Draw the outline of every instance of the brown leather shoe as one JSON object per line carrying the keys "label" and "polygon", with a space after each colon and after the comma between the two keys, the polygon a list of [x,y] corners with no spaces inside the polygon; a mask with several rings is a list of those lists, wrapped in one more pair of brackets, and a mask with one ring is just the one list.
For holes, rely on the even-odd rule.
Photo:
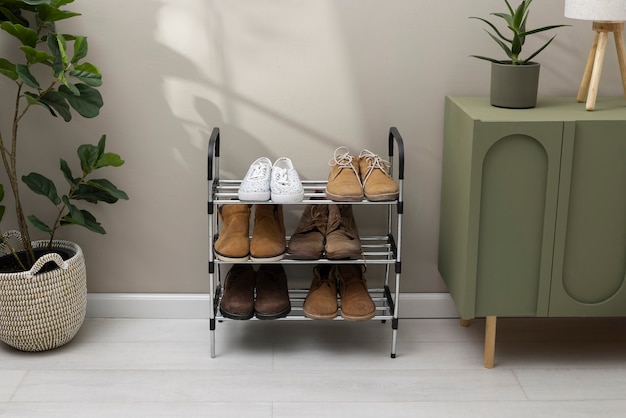
{"label": "brown leather shoe", "polygon": [[335,276],[330,274],[331,268],[329,265],[319,265],[313,268],[314,277],[303,305],[303,312],[306,317],[312,319],[332,319],[336,317],[338,313],[337,293],[337,289]]}
{"label": "brown leather shoe", "polygon": [[368,320],[374,317],[376,312],[376,307],[368,291],[366,280],[363,274],[361,265],[352,264],[334,265],[332,274],[336,275],[337,279],[341,304],[341,314],[344,319],[353,321]]}
{"label": "brown leather shoe", "polygon": [[285,230],[282,205],[266,204],[258,204],[254,206],[254,227],[251,241],[250,242],[250,259],[257,262],[268,262],[277,261],[283,258],[286,252],[286,243]]}
{"label": "brown leather shoe", "polygon": [[219,236],[214,245],[215,256],[221,260],[231,262],[239,262],[248,260],[250,244],[249,231],[250,208],[246,205],[234,204],[228,204],[219,207],[218,213],[223,222]]}
{"label": "brown leather shoe", "polygon": [[256,274],[251,265],[247,264],[234,264],[227,274],[224,283],[223,295],[220,304],[220,311],[224,317],[232,319],[244,320],[252,318],[254,311],[254,291],[256,279]]}
{"label": "brown leather shoe", "polygon": [[343,146],[336,149],[334,154],[334,158],[329,161],[331,168],[329,175],[325,193],[328,199],[335,201],[361,201],[363,198],[363,190],[359,174],[359,166],[357,158],[349,154],[348,148]]}
{"label": "brown leather shoe", "polygon": [[327,258],[332,259],[341,259],[360,258],[362,253],[361,248],[361,244],[355,219],[354,220],[352,205],[341,205],[331,204],[329,207],[329,213],[326,238],[325,249]]}
{"label": "brown leather shoe", "polygon": [[359,155],[359,170],[361,182],[363,185],[364,194],[367,199],[371,201],[387,201],[397,199],[399,195],[399,188],[397,184],[389,174],[390,163],[364,148]]}
{"label": "brown leather shoe", "polygon": [[256,299],[254,308],[257,319],[277,319],[287,316],[291,309],[287,284],[287,278],[283,267],[279,264],[262,264],[256,274]]}
{"label": "brown leather shoe", "polygon": [[312,204],[305,207],[299,223],[291,237],[288,246],[288,253],[298,259],[317,259],[323,256],[324,248],[324,244],[328,220],[328,204]]}

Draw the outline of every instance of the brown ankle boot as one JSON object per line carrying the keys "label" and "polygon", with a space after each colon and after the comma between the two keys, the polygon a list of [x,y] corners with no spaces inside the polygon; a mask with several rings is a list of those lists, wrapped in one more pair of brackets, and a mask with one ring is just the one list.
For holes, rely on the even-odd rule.
{"label": "brown ankle boot", "polygon": [[362,272],[362,266],[354,264],[344,264],[333,266],[333,272],[337,279],[341,304],[341,314],[344,319],[353,321],[366,320],[373,318],[376,312],[376,307],[368,291],[366,280]]}
{"label": "brown ankle boot", "polygon": [[336,281],[335,276],[329,274],[331,269],[329,265],[318,265],[313,270],[314,276],[310,288],[303,305],[303,311],[305,316],[311,319],[332,319],[336,317],[338,313],[337,292]]}
{"label": "brown ankle boot", "polygon": [[220,304],[220,311],[226,318],[243,320],[250,319],[254,313],[254,291],[256,279],[256,274],[251,265],[247,264],[234,264],[225,277],[223,295]]}
{"label": "brown ankle boot", "polygon": [[362,253],[361,248],[361,244],[355,219],[354,220],[352,205],[339,205],[331,204],[329,207],[329,212],[325,248],[327,258],[332,259],[339,259],[360,258]]}
{"label": "brown ankle boot", "polygon": [[256,274],[256,289],[255,314],[258,319],[277,319],[287,316],[291,309],[287,283],[287,278],[283,267],[279,264],[262,264]]}
{"label": "brown ankle boot", "polygon": [[317,259],[323,256],[324,248],[324,244],[328,220],[328,205],[324,204],[312,204],[306,206],[298,225],[291,237],[288,247],[288,253],[298,259]]}
{"label": "brown ankle boot", "polygon": [[278,261],[284,257],[286,250],[286,243],[285,230],[282,205],[264,204],[258,204],[254,206],[254,226],[252,238],[250,244],[250,259],[257,262],[267,262]]}
{"label": "brown ankle boot", "polygon": [[390,163],[364,148],[359,155],[359,168],[360,178],[363,185],[364,193],[365,197],[371,201],[386,201],[398,199],[399,194],[399,187],[389,174]]}
{"label": "brown ankle boot", "polygon": [[247,205],[231,204],[220,206],[218,212],[223,222],[219,236],[214,245],[215,255],[220,260],[231,262],[236,262],[247,261],[249,254],[250,241],[249,234],[249,227],[250,209]]}

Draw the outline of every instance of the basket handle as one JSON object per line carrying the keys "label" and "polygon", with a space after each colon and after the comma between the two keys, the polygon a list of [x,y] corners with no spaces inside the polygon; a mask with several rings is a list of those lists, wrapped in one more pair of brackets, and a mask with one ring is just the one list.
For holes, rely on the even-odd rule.
{"label": "basket handle", "polygon": [[51,261],[55,262],[60,269],[67,270],[69,267],[69,263],[62,258],[59,254],[55,253],[49,253],[42,256],[36,261],[32,267],[26,274],[26,278],[31,279],[34,275],[38,273],[41,268],[47,263]]}
{"label": "basket handle", "polygon": [[19,231],[15,230],[9,230],[2,234],[2,240],[0,240],[0,252],[1,250],[3,254],[7,252],[7,246],[8,244],[10,249],[11,248],[9,244],[7,242],[10,238],[14,238],[18,239],[22,246],[23,242],[22,237]]}

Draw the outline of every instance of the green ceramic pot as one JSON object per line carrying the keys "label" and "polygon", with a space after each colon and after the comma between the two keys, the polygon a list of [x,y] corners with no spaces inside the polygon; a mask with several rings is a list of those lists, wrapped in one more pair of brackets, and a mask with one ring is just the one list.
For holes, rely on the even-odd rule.
{"label": "green ceramic pot", "polygon": [[492,63],[491,72],[491,87],[490,102],[492,106],[516,109],[521,109],[532,108],[536,106],[540,68],[540,64],[532,62],[522,65],[514,65],[506,63]]}

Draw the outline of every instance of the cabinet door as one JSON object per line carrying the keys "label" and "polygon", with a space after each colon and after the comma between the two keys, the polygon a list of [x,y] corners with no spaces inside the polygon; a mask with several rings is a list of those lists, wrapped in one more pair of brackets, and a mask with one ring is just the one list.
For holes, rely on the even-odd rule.
{"label": "cabinet door", "polygon": [[626,314],[626,290],[624,284],[626,269],[626,121],[580,121],[566,125],[563,152],[563,159],[559,197],[555,251],[550,309],[550,316],[609,316]]}
{"label": "cabinet door", "polygon": [[476,126],[472,181],[473,187],[480,200],[480,214],[475,220],[477,227],[476,270],[476,316],[490,315],[505,316],[547,316],[552,262],[563,129],[563,122],[500,122],[496,123],[478,122]]}

